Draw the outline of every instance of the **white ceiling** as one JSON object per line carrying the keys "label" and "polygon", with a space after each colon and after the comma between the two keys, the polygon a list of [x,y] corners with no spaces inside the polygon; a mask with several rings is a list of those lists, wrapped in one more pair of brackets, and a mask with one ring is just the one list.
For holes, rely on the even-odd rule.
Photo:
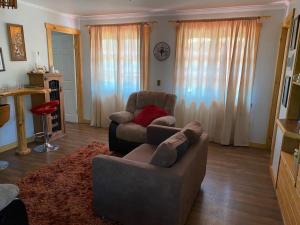
{"label": "white ceiling", "polygon": [[22,0],[23,2],[27,2],[61,12],[71,14],[83,16],[98,15],[114,14],[125,13],[147,13],[163,11],[172,11],[179,10],[198,9],[224,7],[241,6],[262,5],[276,3],[281,3],[289,0],[286,0],[216,0]]}

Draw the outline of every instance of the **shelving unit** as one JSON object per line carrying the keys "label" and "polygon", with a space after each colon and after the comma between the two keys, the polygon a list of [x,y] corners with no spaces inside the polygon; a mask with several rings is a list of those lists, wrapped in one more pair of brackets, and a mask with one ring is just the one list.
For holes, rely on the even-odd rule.
{"label": "shelving unit", "polygon": [[[62,89],[63,81],[63,75],[55,73],[42,73],[38,74],[34,73],[28,73],[29,78],[30,82],[30,85],[39,87],[43,87],[51,89],[51,91],[48,95],[44,96],[32,95],[31,98],[32,104],[33,106],[37,105],[53,100],[59,100],[60,103],[58,108],[55,112],[48,116],[47,120],[48,126],[48,132],[51,133],[51,139],[53,140],[62,137],[65,133],[64,105],[63,92],[63,87]],[[34,116],[34,128],[36,134],[42,131],[42,122],[40,116]]]}
{"label": "shelving unit", "polygon": [[284,119],[278,119],[277,122],[278,125],[283,132],[284,136],[291,138],[297,139],[300,140],[300,120]]}
{"label": "shelving unit", "polygon": [[[294,154],[296,149],[300,149],[300,83],[293,81],[293,76],[300,73],[300,28],[298,32],[298,39],[296,49],[290,49],[290,39],[292,23],[289,29],[289,34],[286,45],[287,47],[285,55],[287,61],[282,70],[282,76],[280,92],[282,95],[278,102],[278,110],[276,122],[276,130],[275,128],[276,135],[273,135],[274,139],[274,153],[273,153],[271,169],[275,188],[285,225],[296,225],[300,224],[300,171],[299,160]],[[282,105],[281,98],[283,98],[284,92],[284,87],[288,89],[287,98],[287,106]],[[285,77],[290,77],[291,82],[290,82],[289,86],[284,85]],[[291,18],[294,19],[294,12]]]}
{"label": "shelving unit", "polygon": [[296,82],[292,82],[294,83],[292,84],[300,87],[300,83]]}

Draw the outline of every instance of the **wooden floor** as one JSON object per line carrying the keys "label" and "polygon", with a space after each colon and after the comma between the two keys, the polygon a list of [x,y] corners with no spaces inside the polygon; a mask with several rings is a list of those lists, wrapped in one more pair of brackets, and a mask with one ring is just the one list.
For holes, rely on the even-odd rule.
{"label": "wooden floor", "polygon": [[[268,168],[269,154],[265,151],[256,149],[227,147],[211,144],[209,147],[207,173],[199,195],[192,210],[188,220],[187,225],[272,225],[283,224]],[[15,183],[31,171],[35,170],[58,159],[87,144],[96,141],[107,143],[108,137],[107,131],[103,129],[93,128],[87,125],[67,124],[67,135],[60,140],[56,141],[61,147],[59,151],[45,154],[32,153],[26,156],[16,156],[13,151],[8,151],[0,154],[0,159],[10,161],[10,167],[4,171],[0,171],[0,183]]]}

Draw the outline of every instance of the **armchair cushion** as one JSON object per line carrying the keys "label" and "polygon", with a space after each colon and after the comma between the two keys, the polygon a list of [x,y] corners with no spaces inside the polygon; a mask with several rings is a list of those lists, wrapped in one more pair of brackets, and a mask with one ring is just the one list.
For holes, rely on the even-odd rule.
{"label": "armchair cushion", "polygon": [[144,127],[146,127],[154,120],[160,117],[166,116],[169,114],[165,110],[155,105],[148,105],[143,108],[143,109],[133,120],[133,122],[140,125]]}
{"label": "armchair cushion", "polygon": [[[134,123],[130,122],[129,123],[119,124],[119,125],[116,130],[116,135],[119,139],[131,142],[140,143],[145,143],[146,141],[146,128]],[[119,147],[122,148],[122,146]]]}
{"label": "armchair cushion", "polygon": [[0,211],[10,204],[18,195],[19,193],[19,189],[16,185],[10,184],[0,184]]}
{"label": "armchair cushion", "polygon": [[151,124],[155,125],[168,126],[172,127],[175,126],[176,121],[175,117],[171,116],[162,116],[164,117],[160,117],[152,121]]}
{"label": "armchair cushion", "polygon": [[196,143],[199,139],[203,131],[202,127],[200,122],[196,121],[195,121],[188,123],[182,130],[182,131],[185,135],[190,143],[191,144],[192,144]]}
{"label": "armchair cushion", "polygon": [[146,91],[139,91],[141,92],[136,92],[131,94],[128,99],[126,107],[126,111],[132,112],[133,113],[137,110],[141,109],[146,106],[150,104],[154,104],[162,108],[167,111],[170,115],[174,115],[174,109],[176,101],[176,95],[162,92]]}
{"label": "armchair cushion", "polygon": [[125,111],[119,111],[121,112],[116,112],[111,114],[109,118],[113,121],[118,123],[119,124],[126,123],[132,121],[132,120],[134,116],[131,112]]}
{"label": "armchair cushion", "polygon": [[150,163],[151,158],[156,149],[156,146],[151,145],[147,144],[143,144],[139,146],[122,158],[129,160],[141,162],[148,163]]}
{"label": "armchair cushion", "polygon": [[186,137],[182,132],[178,132],[160,144],[157,148],[151,159],[151,164],[162,167],[171,167],[178,160],[184,155],[185,151],[187,151],[188,147],[188,142]]}

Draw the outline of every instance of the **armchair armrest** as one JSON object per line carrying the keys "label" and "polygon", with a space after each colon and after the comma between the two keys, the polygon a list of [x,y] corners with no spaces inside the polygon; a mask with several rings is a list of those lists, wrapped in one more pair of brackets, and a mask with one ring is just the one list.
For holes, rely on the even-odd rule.
{"label": "armchair armrest", "polygon": [[174,116],[163,116],[165,117],[160,117],[152,121],[151,124],[157,125],[168,126],[172,127],[175,126],[176,120]]}
{"label": "armchair armrest", "polygon": [[157,125],[149,125],[147,128],[147,143],[153,145],[158,145],[173,135],[182,130],[179,128],[172,127]]}
{"label": "armchair armrest", "polygon": [[111,114],[109,117],[109,119],[119,124],[130,122],[133,118],[134,117],[133,113],[126,111],[119,111],[121,112],[116,112]]}
{"label": "armchair armrest", "polygon": [[1,184],[0,187],[0,211],[6,207],[8,205],[17,197],[19,193],[19,189],[16,185],[10,184]]}

